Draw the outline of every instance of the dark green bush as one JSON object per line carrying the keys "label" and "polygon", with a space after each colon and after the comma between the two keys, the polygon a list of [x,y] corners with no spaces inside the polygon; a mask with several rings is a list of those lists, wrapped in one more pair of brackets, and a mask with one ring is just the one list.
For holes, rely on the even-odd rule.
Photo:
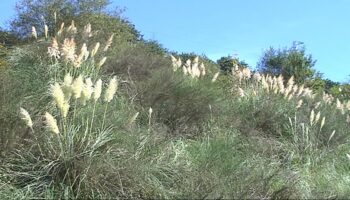
{"label": "dark green bush", "polygon": [[248,134],[249,132],[255,130],[266,134],[275,136],[279,136],[283,135],[283,125],[289,122],[289,117],[294,116],[295,110],[295,104],[287,101],[282,95],[278,95],[270,94],[266,93],[261,95],[255,96],[253,95],[236,100],[233,104],[233,114],[232,118],[238,119],[240,122],[240,130],[244,133]]}
{"label": "dark green bush", "polygon": [[154,114],[154,121],[156,122],[165,124],[169,129],[172,134],[189,134],[200,133],[203,123],[207,121],[211,115],[218,113],[218,105],[221,100],[220,91],[214,84],[209,81],[200,79],[198,80],[185,76],[180,72],[175,73],[170,70],[165,69],[155,72],[149,80],[145,80],[139,88],[140,94],[139,100],[142,107],[146,109],[152,107]]}

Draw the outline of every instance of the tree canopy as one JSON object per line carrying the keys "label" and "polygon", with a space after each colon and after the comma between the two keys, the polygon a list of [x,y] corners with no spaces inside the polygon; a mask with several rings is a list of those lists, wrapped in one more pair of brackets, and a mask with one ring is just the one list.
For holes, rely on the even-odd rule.
{"label": "tree canopy", "polygon": [[[11,30],[18,36],[23,37],[27,36],[30,31],[32,26],[39,27],[43,27],[45,23],[50,27],[54,27],[57,19],[64,20],[64,22],[69,22],[76,17],[83,14],[92,13],[101,13],[107,6],[109,4],[109,0],[22,0],[17,3],[15,8],[16,12],[16,17],[10,22]],[[39,33],[44,30],[37,29]]]}
{"label": "tree canopy", "polygon": [[221,57],[218,61],[217,59],[217,63],[220,67],[220,70],[224,72],[225,73],[230,73],[232,68],[236,66],[238,66],[240,68],[245,68],[249,67],[247,63],[244,61],[240,61],[238,58],[230,56],[225,56],[227,57]]}
{"label": "tree canopy", "polygon": [[278,75],[280,74],[288,80],[293,75],[297,83],[302,83],[306,80],[313,77],[316,71],[313,68],[316,61],[312,59],[312,55],[307,55],[305,51],[305,46],[300,42],[293,42],[292,46],[288,48],[288,47],[276,49],[272,47],[265,51],[259,62],[257,67],[258,71],[264,73],[268,73],[274,75]]}

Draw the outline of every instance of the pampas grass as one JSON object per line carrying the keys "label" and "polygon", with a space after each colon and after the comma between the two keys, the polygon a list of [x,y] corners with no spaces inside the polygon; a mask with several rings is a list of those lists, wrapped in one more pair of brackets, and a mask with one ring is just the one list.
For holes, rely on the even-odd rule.
{"label": "pampas grass", "polygon": [[35,38],[36,40],[38,38],[36,29],[33,25],[32,28],[31,36]]}
{"label": "pampas grass", "polygon": [[218,73],[215,73],[211,81],[214,82],[216,81],[220,73],[221,72],[216,72]]}
{"label": "pampas grass", "polygon": [[45,116],[46,122],[48,130],[56,134],[59,134],[60,133],[57,123],[56,119],[49,113],[47,112],[46,111]]}
{"label": "pampas grass", "polygon": [[116,76],[114,76],[110,81],[107,88],[105,92],[104,100],[109,103],[113,98],[115,94],[116,93],[118,88],[118,84]]}
{"label": "pampas grass", "polygon": [[321,131],[323,127],[324,127],[325,123],[325,117],[323,117],[321,121],[320,128]]}
{"label": "pampas grass", "polygon": [[22,121],[23,119],[24,121],[29,128],[33,129],[33,123],[31,118],[28,112],[24,108],[20,108],[20,113],[22,117]]}
{"label": "pampas grass", "polygon": [[75,55],[76,44],[74,40],[74,38],[65,38],[63,44],[61,48],[61,53],[63,56],[66,62],[70,62],[74,63],[75,61],[76,56]]}
{"label": "pampas grass", "polygon": [[95,86],[93,92],[93,99],[96,103],[97,101],[100,97],[102,92],[102,81],[100,78],[95,84]]}
{"label": "pampas grass", "polygon": [[83,86],[82,93],[81,93],[82,95],[81,96],[83,104],[84,106],[86,103],[86,101],[89,101],[92,95],[93,91],[93,84],[91,80],[91,78],[87,78],[86,77],[85,82]]}
{"label": "pampas grass", "polygon": [[105,62],[107,58],[108,57],[103,57],[100,61],[97,66],[98,69],[101,68],[101,67]]}
{"label": "pampas grass", "polygon": [[314,110],[312,110],[310,116],[310,125],[312,126],[314,122],[315,117],[315,113]]}
{"label": "pampas grass", "polygon": [[91,52],[91,57],[94,57],[96,53],[97,53],[100,46],[100,44],[101,43],[97,42]]}
{"label": "pampas grass", "polygon": [[75,79],[74,80],[72,84],[72,88],[73,96],[75,99],[79,99],[81,96],[81,94],[83,87],[84,84],[82,75],[80,75]]}
{"label": "pampas grass", "polygon": [[67,101],[67,97],[66,99],[63,91],[61,87],[58,83],[53,84],[55,85],[51,85],[51,94],[53,97],[55,101],[57,106],[60,110],[61,113],[64,118],[67,116],[69,108],[70,107]]}
{"label": "pampas grass", "polygon": [[44,27],[44,31],[45,37],[47,40],[48,36],[48,27],[45,23]]}
{"label": "pampas grass", "polygon": [[111,45],[113,41],[114,33],[109,37],[109,38],[106,43],[105,47],[104,47],[103,51],[107,51]]}

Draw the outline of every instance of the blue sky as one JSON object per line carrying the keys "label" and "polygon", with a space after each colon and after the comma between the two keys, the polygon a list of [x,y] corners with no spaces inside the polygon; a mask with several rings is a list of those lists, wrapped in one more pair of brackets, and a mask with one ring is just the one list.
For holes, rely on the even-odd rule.
{"label": "blue sky", "polygon": [[[350,0],[215,0],[137,0],[112,0],[114,6],[126,7],[123,16],[129,19],[144,36],[144,38],[157,40],[166,48],[181,52],[193,52],[206,55],[214,60],[224,56],[237,54],[240,59],[246,61],[250,66],[255,67],[263,51],[271,46],[278,47],[290,46],[293,41],[302,41],[306,46],[307,53],[311,54],[317,61],[315,68],[323,74],[325,78],[340,82],[349,80],[350,70],[350,64],[349,60],[350,54]],[[15,0],[1,0],[0,25],[14,15],[13,10]]]}

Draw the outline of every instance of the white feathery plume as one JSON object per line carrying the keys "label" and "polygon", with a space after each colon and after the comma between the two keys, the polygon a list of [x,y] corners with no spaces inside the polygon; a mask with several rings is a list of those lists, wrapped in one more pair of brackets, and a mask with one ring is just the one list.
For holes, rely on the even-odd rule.
{"label": "white feathery plume", "polygon": [[51,44],[50,48],[49,46],[48,49],[48,55],[51,57],[53,57],[57,59],[61,57],[60,56],[61,52],[59,50],[59,46],[56,38],[53,38]]}
{"label": "white feathery plume", "polygon": [[62,34],[64,27],[65,23],[64,25],[64,22],[62,22],[59,30],[57,33],[57,36],[60,36]]}
{"label": "white feathery plume", "polygon": [[84,100],[90,100],[91,97],[93,92],[93,84],[91,80],[91,78],[86,78],[85,80],[85,84],[84,84],[82,92],[82,97],[83,95]]}
{"label": "white feathery plume", "polygon": [[325,123],[325,117],[323,117],[321,121],[320,127],[320,131],[322,129]]}
{"label": "white feathery plume", "polygon": [[113,33],[109,38],[106,43],[106,45],[103,50],[103,51],[107,51],[111,45],[113,41],[114,33]]}
{"label": "white feathery plume", "polygon": [[93,98],[95,102],[100,98],[102,90],[102,81],[100,78],[95,84],[95,86],[93,92]]}
{"label": "white feathery plume", "polygon": [[64,93],[60,85],[56,82],[53,86],[52,84],[50,89],[51,93],[51,94],[54,99],[56,104],[60,111],[63,117],[66,117],[69,109],[69,105],[65,98]]}
{"label": "white feathery plume", "polygon": [[37,32],[35,27],[33,26],[32,25],[32,30],[31,34],[36,40],[37,38]]}
{"label": "white feathery plume", "polygon": [[202,76],[202,77],[206,75],[206,71],[205,67],[203,63],[201,63],[199,69],[200,67],[200,76]]}
{"label": "white feathery plume", "polygon": [[243,89],[239,87],[238,90],[240,97],[244,97],[245,95],[245,93]]}
{"label": "white feathery plume", "polygon": [[314,109],[313,111],[312,109],[310,116],[310,123],[312,127],[314,121],[315,115]]}
{"label": "white feathery plume", "polygon": [[98,64],[97,68],[101,68],[101,67],[105,62],[107,58],[108,57],[103,57]]}
{"label": "white feathery plume", "polygon": [[107,102],[110,102],[113,98],[118,88],[118,84],[116,76],[114,76],[110,81],[105,93],[105,98],[103,99]]}
{"label": "white feathery plume", "polygon": [[55,10],[54,15],[54,22],[56,25],[57,21],[57,12]]}
{"label": "white feathery plume", "polygon": [[44,28],[45,38],[48,38],[48,27],[45,23]]}
{"label": "white feathery plume", "polygon": [[318,122],[320,118],[320,112],[319,110],[315,117],[315,124],[318,123]]}
{"label": "white feathery plume", "polygon": [[74,98],[77,99],[81,97],[81,95],[84,83],[83,80],[83,78],[80,74],[76,79],[75,78],[72,84],[72,90]]}
{"label": "white feathery plume", "polygon": [[135,122],[139,114],[139,112],[138,112],[136,113],[135,113],[131,119],[130,119],[128,124],[129,126]]}
{"label": "white feathery plume", "polygon": [[100,46],[100,44],[101,43],[97,42],[94,47],[92,51],[91,52],[91,57],[94,57],[98,50]]}
{"label": "white feathery plume", "polygon": [[215,73],[212,79],[212,82],[215,82],[217,79],[220,73],[221,72],[217,72],[216,75]]}
{"label": "white feathery plume", "polygon": [[64,79],[62,87],[63,92],[66,100],[68,101],[70,98],[72,94],[72,90],[71,85],[73,81],[73,77],[69,74],[71,73],[67,73],[64,78]]}
{"label": "white feathery plume", "polygon": [[32,129],[33,125],[33,123],[29,114],[25,109],[21,107],[20,109],[20,113],[22,116],[22,118],[20,119],[24,120],[27,126]]}
{"label": "white feathery plume", "polygon": [[298,102],[296,107],[297,109],[301,107],[303,103],[303,100],[301,98]]}
{"label": "white feathery plume", "polygon": [[66,61],[66,62],[70,62],[69,61],[73,63],[75,62],[76,54],[75,56],[76,43],[74,42],[74,38],[68,39],[69,38],[65,38],[63,44],[61,48],[62,55],[63,55]]}
{"label": "white feathery plume", "polygon": [[183,64],[182,68],[184,75],[187,75],[188,73],[187,67],[184,65]]}
{"label": "white feathery plume", "polygon": [[50,131],[54,133],[58,134],[60,133],[57,123],[56,119],[49,113],[47,112],[46,111],[45,115],[47,126]]}

